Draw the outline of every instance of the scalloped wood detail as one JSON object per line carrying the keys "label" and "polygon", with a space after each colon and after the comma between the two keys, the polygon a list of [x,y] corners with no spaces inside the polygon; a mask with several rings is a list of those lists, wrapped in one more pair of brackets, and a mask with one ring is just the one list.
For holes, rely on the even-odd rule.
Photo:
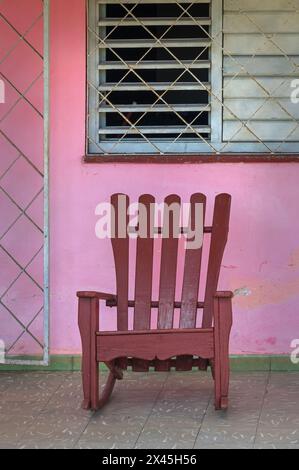
{"label": "scalloped wood detail", "polygon": [[212,358],[214,355],[213,329],[195,329],[191,330],[171,330],[138,332],[134,331],[125,333],[120,332],[104,333],[99,333],[97,337],[97,361],[111,361],[118,358],[126,356],[150,361],[155,359],[164,360],[183,355],[199,356],[206,359]]}

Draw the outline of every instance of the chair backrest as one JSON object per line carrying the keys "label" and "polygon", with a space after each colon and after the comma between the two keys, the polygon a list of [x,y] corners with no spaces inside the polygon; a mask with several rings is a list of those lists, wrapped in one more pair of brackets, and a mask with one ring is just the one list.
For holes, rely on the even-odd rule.
{"label": "chair backrest", "polygon": [[[173,329],[174,313],[175,308],[180,308],[180,328],[196,328],[197,314],[199,308],[203,309],[202,327],[207,328],[212,327],[213,317],[213,298],[217,288],[223,255],[228,236],[231,200],[231,196],[227,194],[221,194],[216,197],[214,209],[213,222],[211,227],[205,226],[206,196],[202,194],[193,194],[190,201],[189,228],[196,228],[204,232],[204,244],[209,233],[211,235],[204,297],[203,302],[198,301],[203,249],[201,245],[192,249],[186,249],[181,300],[177,301],[175,297],[177,277],[178,253],[179,241],[178,232],[183,235],[185,228],[180,226],[181,219],[176,210],[164,211],[164,218],[162,227],[155,227],[155,198],[151,195],[142,195],[139,199],[139,204],[144,208],[138,212],[146,221],[146,232],[137,237],[135,282],[135,300],[129,300],[129,256],[130,234],[123,228],[129,226],[129,197],[122,194],[114,194],[111,199],[115,217],[115,235],[112,239],[116,273],[118,318],[117,327],[119,331],[128,331],[128,307],[134,307],[134,330],[147,330],[151,328],[151,317],[152,309],[158,309],[158,329]],[[155,301],[152,298],[154,249],[155,245],[153,235],[156,231],[162,236],[162,244],[160,274],[159,299]],[[181,205],[181,201],[178,195],[169,195],[164,202],[170,209],[174,204]],[[196,212],[200,203],[203,216],[203,226],[198,228],[196,223]],[[165,225],[170,228],[164,232]]]}

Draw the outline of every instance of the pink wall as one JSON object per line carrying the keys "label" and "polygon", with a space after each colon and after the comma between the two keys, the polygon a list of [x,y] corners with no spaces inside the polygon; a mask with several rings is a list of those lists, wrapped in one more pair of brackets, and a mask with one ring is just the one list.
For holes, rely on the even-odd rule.
{"label": "pink wall", "polygon": [[[96,289],[115,292],[112,254],[109,241],[96,240],[94,230],[96,219],[94,212],[98,202],[107,201],[113,192],[126,192],[135,200],[140,193],[151,192],[159,199],[172,192],[179,193],[186,202],[193,191],[205,192],[211,201],[218,192],[230,192],[233,197],[230,238],[225,255],[220,284],[221,289],[240,290],[234,301],[234,325],[232,333],[231,352],[235,354],[274,354],[289,353],[291,340],[299,336],[299,216],[299,164],[218,164],[172,165],[120,164],[88,165],[83,163],[84,147],[85,77],[85,7],[83,0],[61,0],[52,0],[51,39],[51,105],[52,109],[51,120],[51,353],[76,353],[81,350],[77,327],[75,290]],[[103,327],[113,327],[115,316],[108,311],[103,316]]]}

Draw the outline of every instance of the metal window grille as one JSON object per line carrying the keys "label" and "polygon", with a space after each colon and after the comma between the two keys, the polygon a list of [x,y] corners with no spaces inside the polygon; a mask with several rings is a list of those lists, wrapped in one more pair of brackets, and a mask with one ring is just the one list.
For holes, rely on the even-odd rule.
{"label": "metal window grille", "polygon": [[245,152],[287,153],[292,152],[299,153],[299,108],[292,98],[294,79],[299,75],[299,57],[297,44],[299,39],[299,0],[265,0],[261,2],[254,0],[224,0],[223,43],[223,151],[232,151],[240,149]]}
{"label": "metal window grille", "polygon": [[268,152],[273,153],[299,152],[298,107],[291,101],[292,81],[298,73],[299,59],[297,48],[299,37],[299,0],[202,0],[164,0],[160,2],[153,0],[89,0],[88,92],[89,96],[87,150],[89,154],[156,153],[160,154],[187,153]]}
{"label": "metal window grille", "polygon": [[[19,365],[49,365],[49,286],[48,257],[49,251],[48,228],[48,150],[49,102],[48,98],[49,82],[49,0],[19,3],[18,9],[11,9],[9,3],[1,0],[0,5],[1,50],[0,59],[0,78],[5,88],[5,98],[0,106],[0,150],[1,154],[0,177],[0,200],[1,210],[0,237],[0,339],[5,346],[5,363]],[[44,44],[39,43],[40,32],[44,37]]]}
{"label": "metal window grille", "polygon": [[97,1],[91,0],[89,11],[89,69],[89,96],[90,100],[89,127],[89,147],[96,152],[112,153],[127,152],[165,153],[175,151],[180,147],[184,152],[198,140],[205,142],[211,140],[211,103],[209,90],[211,86],[211,4],[209,0],[196,1],[192,3],[168,1],[118,2],[113,0]]}

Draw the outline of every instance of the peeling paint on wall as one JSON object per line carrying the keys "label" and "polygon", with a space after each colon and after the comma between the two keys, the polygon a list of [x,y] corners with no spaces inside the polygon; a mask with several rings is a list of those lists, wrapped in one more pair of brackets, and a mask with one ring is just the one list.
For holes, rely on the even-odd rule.
{"label": "peeling paint on wall", "polygon": [[289,259],[288,264],[289,267],[298,268],[299,266],[299,248],[294,250],[293,250],[290,255]]}
{"label": "peeling paint on wall", "polygon": [[299,294],[299,277],[294,279],[286,280],[280,280],[258,279],[247,280],[246,284],[250,285],[250,289],[246,287],[243,287],[234,291],[235,297],[235,303],[245,308],[252,309],[260,307],[264,305],[278,304],[282,303]]}
{"label": "peeling paint on wall", "polygon": [[252,291],[246,287],[241,287],[243,288],[236,289],[234,292],[234,296],[237,297],[239,296],[244,297],[244,296],[246,297],[252,294]]}

